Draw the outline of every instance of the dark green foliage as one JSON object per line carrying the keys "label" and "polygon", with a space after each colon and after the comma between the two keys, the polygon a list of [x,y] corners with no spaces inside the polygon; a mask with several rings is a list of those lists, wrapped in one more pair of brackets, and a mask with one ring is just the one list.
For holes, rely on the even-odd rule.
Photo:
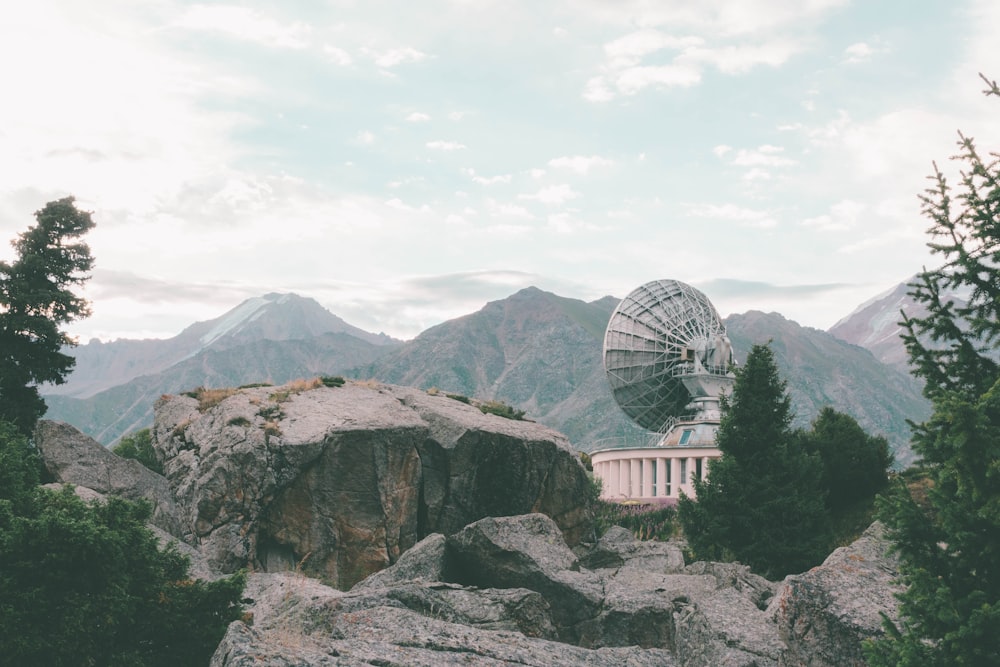
{"label": "dark green foliage", "polygon": [[251,425],[252,422],[247,418],[243,416],[238,416],[232,418],[228,420],[227,425],[232,426],[243,427]]}
{"label": "dark green foliage", "polygon": [[478,405],[479,409],[485,414],[491,414],[514,420],[523,420],[526,412],[501,401],[494,400],[483,402]]}
{"label": "dark green foliage", "polygon": [[459,394],[447,393],[446,396],[454,400],[468,404],[470,404],[470,400],[467,396]]}
{"label": "dark green foliage", "polygon": [[0,664],[15,665],[138,667],[206,664],[230,622],[240,616],[239,602],[244,584],[243,574],[209,583],[188,578],[189,561],[172,546],[161,550],[146,524],[152,510],[147,503],[136,504],[111,496],[104,502],[84,503],[68,487],[56,492],[36,487],[37,469],[31,448],[12,426],[0,424],[0,469],[4,482],[0,492]]}
{"label": "dark green foliage", "polygon": [[[922,318],[903,315],[904,339],[915,374],[926,381],[925,392],[935,408],[930,419],[915,428],[913,443],[927,476],[925,497],[916,497],[900,481],[879,506],[900,558],[901,579],[906,588],[900,596],[902,621],[897,627],[886,621],[886,638],[866,645],[871,665],[939,666],[1000,664],[1000,437],[1000,369],[996,361],[1000,335],[1000,156],[981,157],[972,140],[960,134],[958,159],[964,164],[957,194],[935,164],[934,185],[921,197],[924,213],[931,221],[929,248],[944,259],[941,268],[921,273],[909,294],[927,310]],[[969,290],[966,305],[957,305],[946,296],[953,290]],[[987,95],[1000,96],[997,84],[988,81]]]}
{"label": "dark green foliage", "polygon": [[163,468],[152,445],[151,430],[146,428],[122,437],[118,444],[112,449],[113,453],[124,458],[134,459],[152,471],[163,474]]}
{"label": "dark green foliage", "polygon": [[76,344],[59,326],[89,315],[89,304],[71,291],[72,287],[81,285],[90,277],[85,274],[94,265],[88,245],[77,240],[94,226],[89,213],[77,210],[72,196],[49,203],[35,214],[37,223],[12,242],[17,256],[13,262],[0,261],[0,418],[12,422],[23,434],[30,435],[36,422],[46,411],[36,385],[44,383],[62,384],[76,361],[61,351],[64,346]]}
{"label": "dark green foliage", "polygon": [[595,529],[598,536],[602,535],[612,526],[616,525],[628,529],[638,539],[664,541],[669,540],[677,531],[677,507],[657,504],[627,504],[598,500],[593,505],[595,520]]}
{"label": "dark green foliage", "polygon": [[339,387],[345,385],[345,379],[341,376],[321,376],[320,380],[324,386],[329,387]]}
{"label": "dark green foliage", "polygon": [[810,431],[800,433],[802,446],[808,451],[818,455],[823,465],[823,487],[827,493],[827,507],[834,513],[841,513],[859,504],[870,504],[887,483],[887,469],[891,465],[892,459],[886,438],[868,435],[851,416],[838,412],[830,407],[825,407],[813,423]]}
{"label": "dark green foliage", "polygon": [[723,416],[716,440],[723,457],[710,462],[708,480],[695,480],[696,501],[682,496],[679,505],[679,517],[694,557],[708,560],[736,560],[748,565],[756,572],[773,579],[804,570],[822,561],[830,538],[822,481],[822,463],[799,446],[789,426],[792,416],[784,382],[780,378],[768,345],[755,345],[737,374],[732,396],[723,400]]}
{"label": "dark green foliage", "polygon": [[25,436],[21,434],[13,424],[0,420],[0,513],[5,503],[8,511],[21,512],[28,504],[39,481],[41,466],[40,458]]}

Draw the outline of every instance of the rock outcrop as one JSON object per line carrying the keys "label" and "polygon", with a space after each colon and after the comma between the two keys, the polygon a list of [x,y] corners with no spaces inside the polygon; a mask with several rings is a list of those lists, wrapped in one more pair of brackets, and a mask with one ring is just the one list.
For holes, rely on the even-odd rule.
{"label": "rock outcrop", "polygon": [[802,574],[787,577],[771,608],[774,619],[782,638],[788,646],[782,665],[808,664],[812,667],[850,667],[866,665],[861,650],[861,641],[883,635],[881,614],[885,613],[894,623],[898,621],[897,604],[894,594],[900,590],[893,582],[898,576],[896,556],[889,554],[884,525],[876,522],[857,540],[849,546],[838,548],[821,565]]}
{"label": "rock outcrop", "polygon": [[[289,665],[656,665],[692,667],[781,667],[795,665],[857,664],[861,641],[878,633],[871,621],[881,611],[894,615],[895,602],[883,576],[893,572],[877,527],[809,572],[778,584],[758,577],[740,564],[697,563],[684,566],[679,543],[638,543],[623,530],[612,530],[597,544],[579,547],[574,555],[549,517],[536,514],[479,520],[452,536],[430,535],[391,566],[343,593],[293,573],[251,575],[248,593],[254,623],[232,623],[212,662],[215,667],[258,664]],[[842,581],[861,557],[872,576],[863,575],[858,583]],[[821,608],[809,605],[805,580],[822,591]],[[854,596],[852,585],[876,589]],[[809,639],[811,627],[821,627],[816,639]]]}
{"label": "rock outcrop", "polygon": [[[882,635],[881,616],[897,619],[896,563],[879,524],[808,572],[770,583],[737,563],[684,563],[682,542],[638,542],[625,529],[613,528],[595,542],[588,539],[589,522],[581,501],[588,482],[579,461],[560,436],[536,424],[503,420],[446,397],[368,383],[332,388],[252,388],[214,396],[222,401],[211,408],[188,396],[162,398],[153,438],[168,475],[166,479],[115,456],[65,424],[41,422],[36,438],[50,478],[74,485],[81,498],[99,500],[105,493],[152,500],[158,509],[161,543],[182,535],[197,577],[212,578],[233,567],[250,565],[248,620],[231,624],[212,661],[216,667],[252,665],[623,665],[768,667],[863,665],[862,641]],[[320,575],[338,587],[327,586],[306,574]],[[514,474],[499,469],[508,461]]]}
{"label": "rock outcrop", "polygon": [[66,483],[92,490],[103,495],[116,495],[131,500],[147,500],[154,507],[150,523],[176,537],[182,536],[182,526],[179,512],[166,479],[135,461],[119,457],[99,443],[67,423],[43,420],[38,423],[34,435],[34,441],[41,455],[47,476],[55,483]]}
{"label": "rock outcrop", "polygon": [[185,540],[200,550],[223,573],[249,566],[271,572],[299,568],[344,589],[390,564],[423,537],[432,533],[451,534],[482,517],[541,512],[553,518],[567,543],[576,544],[593,529],[583,502],[590,486],[585,470],[564,436],[535,423],[501,418],[449,397],[390,385],[350,382],[340,387],[313,387],[303,384],[241,389],[209,408],[191,396],[167,396],[158,401],[152,440],[181,510]]}

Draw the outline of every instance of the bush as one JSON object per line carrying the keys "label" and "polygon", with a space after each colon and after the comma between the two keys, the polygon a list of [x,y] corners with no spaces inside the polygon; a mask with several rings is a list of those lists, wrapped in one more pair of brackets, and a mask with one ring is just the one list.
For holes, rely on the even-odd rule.
{"label": "bush", "polygon": [[637,539],[665,541],[677,534],[677,512],[675,506],[662,504],[627,504],[598,500],[593,506],[595,517],[595,528],[598,535],[602,535],[612,526],[616,525],[630,530]]}
{"label": "bush", "polygon": [[0,488],[0,646],[0,663],[14,665],[144,667],[207,664],[229,623],[241,617],[239,602],[246,578],[241,574],[207,583],[189,578],[189,561],[172,546],[161,549],[146,523],[151,513],[151,505],[110,497],[105,501],[85,503],[68,487],[53,492],[36,486],[37,476],[32,450],[23,438],[10,436],[14,427],[0,423],[0,470],[4,483]]}
{"label": "bush", "polygon": [[152,445],[151,438],[151,431],[148,427],[127,435],[123,436],[119,442],[111,451],[122,458],[134,459],[149,469],[159,474],[163,475],[163,468]]}
{"label": "bush", "polygon": [[321,376],[320,380],[323,385],[327,387],[340,387],[344,385],[346,381],[342,376]]}
{"label": "bush", "polygon": [[523,420],[526,413],[524,410],[520,410],[501,401],[491,400],[493,401],[485,401],[479,404],[479,409],[485,414],[493,414],[505,418],[515,420]]}

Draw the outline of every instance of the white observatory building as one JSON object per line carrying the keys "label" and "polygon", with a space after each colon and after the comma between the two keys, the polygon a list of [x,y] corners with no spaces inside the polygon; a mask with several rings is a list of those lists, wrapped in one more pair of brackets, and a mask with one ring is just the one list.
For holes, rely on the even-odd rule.
{"label": "white observatory building", "polygon": [[660,279],[640,286],[623,299],[612,314],[605,334],[603,356],[610,388],[617,403],[632,420],[652,434],[648,446],[604,448],[591,453],[594,474],[602,483],[601,498],[609,501],[670,502],[677,499],[681,492],[693,497],[693,480],[707,477],[708,461],[721,455],[714,442],[720,419],[719,396],[731,392],[734,380],[732,347],[716,309],[702,292],[680,281]]}

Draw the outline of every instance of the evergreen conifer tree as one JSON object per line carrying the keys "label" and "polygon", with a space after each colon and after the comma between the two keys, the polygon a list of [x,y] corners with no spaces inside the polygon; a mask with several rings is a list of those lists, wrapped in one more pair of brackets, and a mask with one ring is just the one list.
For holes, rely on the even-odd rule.
{"label": "evergreen conifer tree", "polygon": [[694,482],[697,501],[682,496],[679,506],[679,516],[691,550],[698,559],[739,560],[767,578],[777,578],[806,569],[822,560],[829,536],[821,481],[822,469],[819,459],[798,446],[790,427],[792,416],[790,401],[768,345],[755,345],[737,374],[732,396],[722,398],[723,416],[716,438],[722,457],[710,462],[708,480]]}
{"label": "evergreen conifer tree", "polygon": [[[925,503],[917,503],[901,482],[883,502],[880,514],[888,527],[900,559],[902,583],[900,625],[886,622],[887,637],[866,646],[871,665],[936,666],[1000,664],[1000,367],[996,361],[1000,340],[1000,154],[980,155],[972,139],[959,133],[959,160],[963,165],[957,193],[935,163],[933,184],[921,197],[924,213],[931,221],[929,248],[943,259],[941,268],[923,272],[911,286],[910,296],[927,308],[925,317],[903,317],[904,339],[915,374],[925,380],[925,394],[934,404],[931,419],[915,428],[913,444],[932,483]],[[988,85],[987,95],[1000,96],[997,84],[984,78]],[[956,292],[968,295],[964,303],[948,296]]]}
{"label": "evergreen conifer tree", "polygon": [[21,432],[30,435],[39,417],[44,414],[46,408],[36,386],[43,383],[62,383],[75,363],[74,358],[62,352],[63,346],[76,344],[59,326],[89,315],[89,303],[70,289],[84,283],[89,277],[86,273],[94,266],[89,247],[77,240],[94,226],[90,214],[76,209],[73,196],[47,203],[35,216],[37,223],[12,242],[18,257],[12,262],[0,261],[0,418],[14,424]]}

